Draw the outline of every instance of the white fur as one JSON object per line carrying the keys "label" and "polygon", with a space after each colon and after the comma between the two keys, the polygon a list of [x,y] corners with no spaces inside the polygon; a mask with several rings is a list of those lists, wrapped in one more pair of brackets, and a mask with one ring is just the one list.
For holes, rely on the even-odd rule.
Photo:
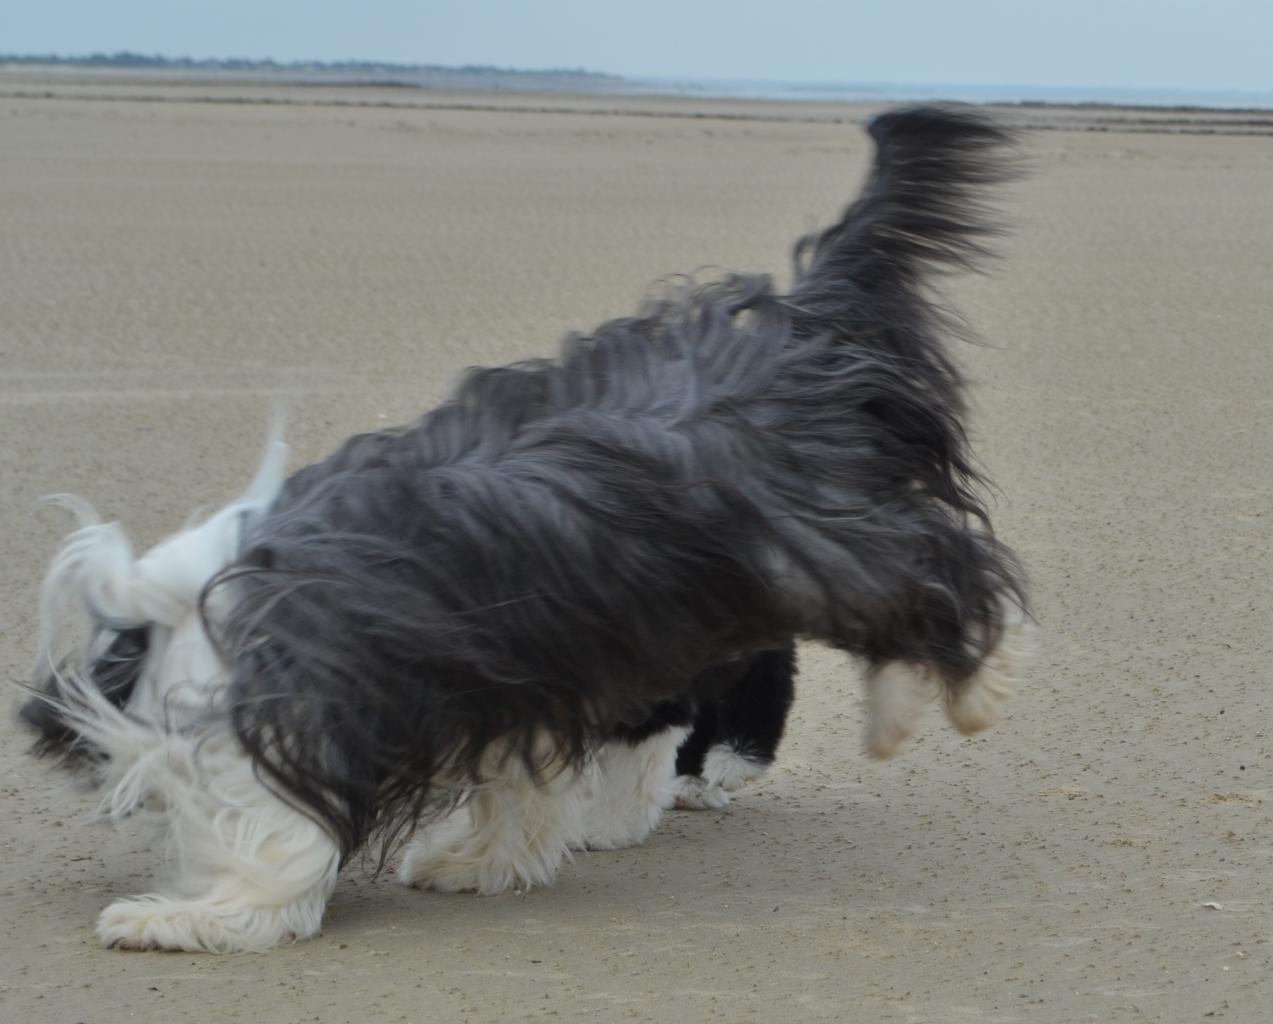
{"label": "white fur", "polygon": [[[992,726],[1003,717],[1002,703],[1014,693],[1024,667],[1035,652],[1036,628],[1018,603],[1006,597],[1002,600],[999,618],[1003,635],[975,674],[952,692],[948,691],[945,708],[949,721],[963,734],[972,734]],[[881,759],[892,757],[901,745],[914,731],[925,706],[943,689],[929,669],[900,662],[884,665],[866,679],[868,714],[866,745],[871,756]]]}
{"label": "white fur", "polygon": [[317,934],[340,864],[339,848],[316,822],[278,800],[261,784],[234,736],[203,737],[198,750],[182,749],[176,757],[171,743],[151,782],[166,803],[170,839],[180,870],[180,895],[152,895],[117,901],[104,909],[96,931],[104,945],[132,949],[174,949],[215,952],[256,951]]}
{"label": "white fur", "polygon": [[946,704],[947,717],[962,734],[972,734],[990,727],[1003,717],[1002,703],[1015,693],[1024,666],[1034,655],[1036,647],[1036,627],[1015,602],[1004,600],[1001,611],[1002,637],[978,671]]}
{"label": "white fur", "polygon": [[710,810],[721,809],[730,803],[730,792],[740,789],[750,781],[763,774],[768,765],[745,754],[730,744],[715,744],[706,753],[701,777],[683,775],[675,778],[673,803],[676,808],[682,810]]}
{"label": "white fur", "polygon": [[317,933],[324,906],[336,878],[340,852],[321,827],[274,796],[260,783],[245,752],[223,724],[181,730],[139,720],[115,708],[92,686],[67,677],[62,684],[73,706],[66,716],[70,725],[96,746],[109,753],[101,813],[117,821],[147,803],[161,806],[168,831],[167,849],[179,867],[178,893],[119,900],[105,909],[98,921],[98,935],[106,945],[122,948],[225,952],[267,949],[281,942]]}
{"label": "white fur", "polygon": [[604,745],[582,771],[560,770],[536,781],[517,757],[505,757],[503,747],[494,746],[487,757],[486,782],[472,789],[459,808],[441,821],[425,826],[408,846],[396,876],[406,885],[450,892],[472,890],[484,895],[551,884],[562,862],[570,858],[572,849],[616,849],[639,844],[648,837],[672,802],[676,751],[688,732],[687,728],[666,729],[638,745],[615,742]]}
{"label": "white fur", "polygon": [[[81,524],[56,553],[40,591],[41,628],[37,659],[37,676],[52,670],[58,635],[68,603],[91,627],[103,624],[114,627],[138,626],[152,623],[175,631],[195,613],[204,585],[237,555],[243,520],[268,508],[281,488],[289,448],[281,441],[281,421],[274,425],[256,476],[243,495],[199,525],[188,527],[162,541],[141,558],[135,559],[131,542],[119,523],[101,523],[92,507],[77,497],[62,495],[48,499],[48,503],[68,508]],[[97,652],[86,652],[90,661]]]}
{"label": "white fur", "polygon": [[679,810],[708,810],[721,809],[729,804],[730,796],[719,784],[706,782],[703,778],[684,775],[677,777],[674,783],[673,805]]}
{"label": "white fur", "polygon": [[281,485],[287,449],[276,437],[269,444],[257,476],[245,494],[202,523],[171,536],[137,560],[127,536],[117,524],[101,524],[86,504],[63,498],[82,523],[56,556],[42,590],[41,668],[52,672],[57,636],[68,607],[80,610],[87,625],[151,626],[150,646],[139,684],[123,711],[74,673],[60,677],[68,724],[104,753],[102,814],[116,820],[145,805],[162,807],[168,831],[167,850],[179,864],[178,892],[119,900],[102,911],[97,931],[105,945],[123,948],[223,952],[260,950],[317,933],[339,866],[339,848],[319,825],[274,796],[258,779],[249,757],[214,710],[226,673],[204,629],[199,600],[205,584],[238,554],[243,520],[269,507]]}
{"label": "white fur", "polygon": [[870,673],[866,679],[868,716],[866,734],[866,747],[869,754],[878,759],[891,758],[914,731],[925,706],[936,698],[940,686],[929,669],[903,662],[891,662]]}
{"label": "white fur", "polygon": [[587,792],[577,771],[549,764],[537,779],[518,756],[506,756],[506,751],[496,743],[487,753],[482,773],[487,781],[472,788],[463,804],[447,818],[423,828],[408,845],[396,875],[403,884],[446,892],[471,891],[490,896],[517,887],[524,890],[552,883],[562,862],[570,857],[570,849],[579,844],[583,835]]}
{"label": "white fur", "polygon": [[[81,500],[64,496],[52,500],[72,510],[82,524],[63,544],[51,565],[41,590],[41,627],[36,676],[53,674],[59,635],[69,615],[90,629],[150,625],[149,648],[141,677],[126,709],[130,718],[164,731],[185,728],[208,711],[216,691],[225,681],[224,669],[205,631],[200,601],[205,585],[238,555],[244,521],[268,508],[281,488],[288,453],[278,420],[273,427],[258,472],[246,492],[199,525],[190,526],[160,542],[140,559],[134,557],[131,541],[119,523],[100,523],[93,509]],[[85,701],[91,686],[76,689],[81,704],[104,712],[111,707],[106,701]],[[82,660],[86,670],[103,652],[91,646]],[[206,610],[215,617],[218,597],[213,594]],[[116,759],[109,734],[104,752]]]}
{"label": "white fur", "polygon": [[736,791],[764,773],[767,767],[767,763],[750,756],[729,744],[716,744],[709,749],[704,759],[703,778],[709,785],[714,784],[728,792]]}
{"label": "white fur", "polygon": [[657,825],[666,809],[673,804],[676,752],[690,731],[683,726],[664,730],[635,745],[620,741],[606,743],[597,754],[587,774],[588,800],[585,815],[584,846],[596,850],[610,850],[640,845]]}

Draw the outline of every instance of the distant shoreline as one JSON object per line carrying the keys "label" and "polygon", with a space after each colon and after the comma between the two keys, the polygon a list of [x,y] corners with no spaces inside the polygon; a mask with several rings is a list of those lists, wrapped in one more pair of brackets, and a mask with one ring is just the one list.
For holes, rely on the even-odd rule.
{"label": "distant shoreline", "polygon": [[53,61],[0,56],[0,97],[17,100],[64,99],[133,102],[239,103],[270,105],[344,106],[686,118],[755,121],[845,122],[862,120],[872,112],[895,103],[953,99],[976,102],[1021,127],[1039,130],[1273,136],[1273,107],[1256,107],[1017,98],[974,98],[944,93],[937,87],[862,88],[858,94],[837,95],[833,87],[772,86],[766,95],[764,82],[749,84],[641,82],[584,70],[521,71],[486,67],[445,68],[357,63],[283,65],[272,62],[221,61],[95,62],[89,57]]}
{"label": "distant shoreline", "polygon": [[256,79],[262,84],[307,85],[511,92],[541,91],[787,102],[841,102],[870,103],[947,99],[999,106],[1233,113],[1273,113],[1273,88],[1262,92],[1217,89],[1203,90],[1018,85],[915,83],[741,81],[635,78],[582,68],[517,69],[488,65],[455,66],[354,60],[332,61],[284,61],[231,58],[210,59],[121,52],[80,55],[0,54],[0,70],[137,74],[153,79],[170,76],[239,80]]}
{"label": "distant shoreline", "polygon": [[60,67],[100,70],[184,72],[191,71],[241,73],[250,72],[296,76],[364,74],[378,77],[395,75],[416,76],[512,78],[528,79],[561,78],[595,81],[624,82],[620,76],[578,68],[542,69],[516,69],[487,65],[468,65],[456,66],[349,60],[343,61],[282,61],[235,58],[206,59],[185,57],[175,58],[122,51],[114,54],[58,55],[0,54],[0,64],[47,68]]}

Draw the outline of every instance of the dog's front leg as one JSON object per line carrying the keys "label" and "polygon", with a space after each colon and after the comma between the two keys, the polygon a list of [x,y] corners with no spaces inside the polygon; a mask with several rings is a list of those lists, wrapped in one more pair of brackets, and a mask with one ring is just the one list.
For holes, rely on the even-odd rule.
{"label": "dog's front leg", "polygon": [[96,932],[107,947],[135,950],[157,949],[216,952],[264,951],[279,944],[313,936],[320,930],[323,913],[337,876],[341,853],[332,838],[315,822],[278,799],[257,780],[248,757],[227,743],[225,749],[207,752],[195,772],[170,772],[163,792],[169,810],[170,838],[181,867],[174,894],[154,894],[116,901],[101,913]]}
{"label": "dog's front leg", "polygon": [[584,830],[580,845],[586,849],[601,850],[620,849],[638,845],[646,839],[675,800],[675,771],[677,751],[690,730],[684,726],[672,726],[636,742],[621,738],[612,739],[601,747],[588,769]]}
{"label": "dog's front leg", "polygon": [[486,781],[474,788],[466,803],[442,821],[421,830],[410,843],[396,875],[403,884],[445,892],[470,891],[489,896],[517,887],[524,889],[552,884],[559,867],[582,837],[587,791],[580,774],[572,768],[550,769],[538,774],[530,772],[519,757],[494,755],[489,759],[498,766],[485,773]]}

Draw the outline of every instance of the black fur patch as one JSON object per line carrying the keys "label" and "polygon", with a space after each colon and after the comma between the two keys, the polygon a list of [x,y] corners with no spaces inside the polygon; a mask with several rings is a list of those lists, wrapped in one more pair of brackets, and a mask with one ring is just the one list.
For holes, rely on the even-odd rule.
{"label": "black fur patch", "polygon": [[796,654],[794,643],[784,647],[762,652],[745,659],[732,675],[732,684],[711,698],[699,701],[690,734],[678,750],[675,769],[678,775],[702,777],[706,753],[714,746],[726,745],[761,766],[772,765],[785,730],[788,715],[795,694]]}
{"label": "black fur patch", "polygon": [[[66,722],[58,709],[62,691],[55,677],[50,677],[19,709],[19,720],[37,735],[32,751],[38,756],[60,756],[68,761],[95,760],[98,756]],[[89,679],[113,705],[123,707],[132,695],[139,679],[150,644],[150,628],[144,626],[118,631],[101,656],[91,663],[88,670]]]}

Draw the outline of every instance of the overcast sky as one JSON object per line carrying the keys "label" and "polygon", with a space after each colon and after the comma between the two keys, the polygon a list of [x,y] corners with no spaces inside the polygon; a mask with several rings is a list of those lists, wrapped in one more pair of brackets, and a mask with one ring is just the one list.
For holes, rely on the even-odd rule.
{"label": "overcast sky", "polygon": [[0,52],[77,54],[125,49],[174,56],[336,60],[360,59],[452,65],[470,63],[522,68],[578,67],[640,77],[829,82],[1074,85],[1143,88],[1273,90],[1273,0],[726,0],[368,0],[340,3],[317,0],[9,0],[0,14]]}

